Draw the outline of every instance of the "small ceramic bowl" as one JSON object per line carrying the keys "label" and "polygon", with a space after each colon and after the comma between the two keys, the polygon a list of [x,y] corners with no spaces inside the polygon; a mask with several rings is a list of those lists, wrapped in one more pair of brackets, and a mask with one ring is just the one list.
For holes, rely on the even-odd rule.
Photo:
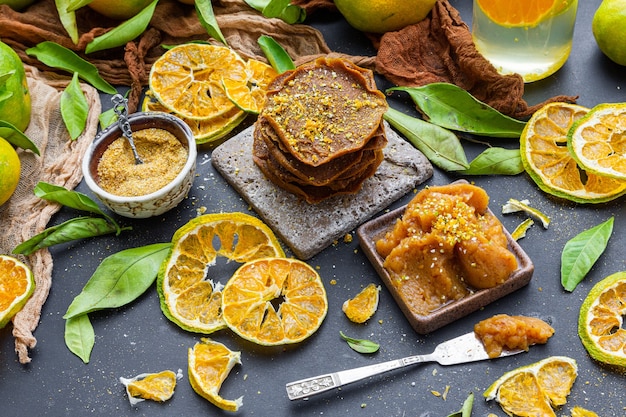
{"label": "small ceramic bowl", "polygon": [[192,185],[195,174],[197,153],[196,144],[192,133],[188,126],[180,119],[167,113],[155,112],[137,112],[128,116],[132,132],[144,129],[153,128],[163,129],[174,135],[188,151],[187,159],[183,169],[172,181],[162,188],[152,193],[140,196],[120,196],[109,193],[98,185],[98,175],[97,170],[100,159],[108,146],[123,135],[117,123],[112,124],[98,134],[88,149],[83,159],[82,168],[85,181],[90,190],[110,209],[119,215],[131,218],[146,218],[162,214],[178,205],[187,194]]}

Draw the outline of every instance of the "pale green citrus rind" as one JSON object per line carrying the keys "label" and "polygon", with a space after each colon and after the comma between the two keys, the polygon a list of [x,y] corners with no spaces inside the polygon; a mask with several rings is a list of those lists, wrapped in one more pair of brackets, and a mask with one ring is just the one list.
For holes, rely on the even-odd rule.
{"label": "pale green citrus rind", "polygon": [[[626,146],[624,138],[626,134],[626,103],[603,103],[594,107],[584,116],[575,122],[568,133],[567,147],[578,164],[588,172],[612,178],[626,183]],[[590,157],[590,151],[595,157]]]}
{"label": "pale green citrus rind", "polygon": [[[157,277],[157,290],[160,300],[161,310],[166,317],[184,330],[197,333],[208,334],[227,327],[226,323],[221,315],[221,291],[223,285],[207,278],[207,272],[215,262],[217,256],[222,256],[231,261],[242,263],[269,256],[280,257],[286,256],[278,240],[271,229],[258,218],[244,213],[212,213],[203,215],[191,220],[176,231],[172,239],[172,246],[168,255],[160,267]],[[194,260],[196,267],[203,269],[203,277],[193,282],[193,278],[185,277],[191,279],[189,287],[177,295],[172,291],[167,278],[171,268],[175,267],[177,259],[181,256],[180,246],[187,237],[207,232],[207,228],[215,233],[215,229],[220,229],[216,233],[220,241],[220,246],[216,248],[212,245],[204,248],[205,258],[202,262]],[[177,314],[175,307],[178,300],[189,293],[192,297],[196,294],[206,294],[208,298],[218,304],[212,304],[220,313],[208,321],[203,321],[199,318],[189,319]],[[257,241],[258,246],[249,247],[242,244],[244,240],[237,232],[248,229],[252,233],[259,230],[263,236],[267,238],[267,242]],[[227,225],[226,231],[221,229],[219,225]],[[183,271],[184,274],[191,276],[190,271]],[[227,280],[231,277],[223,277]]]}
{"label": "pale green citrus rind", "polygon": [[[583,302],[580,310],[578,324],[578,334],[581,341],[590,356],[598,362],[626,369],[626,330],[624,326],[624,317],[626,313],[626,270],[610,275],[594,285]],[[597,332],[593,332],[591,324],[594,319],[598,321],[601,313],[606,325],[595,324],[599,328]],[[603,307],[598,305],[604,300]],[[612,351],[606,348],[611,347]]]}
{"label": "pale green citrus rind", "polygon": [[[520,153],[523,165],[526,171],[541,190],[551,195],[579,203],[604,203],[620,197],[626,194],[626,183],[610,178],[589,173],[581,173],[581,169],[567,148],[567,135],[574,122],[585,115],[590,109],[578,105],[566,103],[551,103],[534,113],[528,122],[520,138]],[[541,130],[539,139],[535,138],[537,128]],[[530,137],[535,144],[527,143]],[[545,114],[555,114],[554,119]]]}
{"label": "pale green citrus rind", "polygon": [[[14,268],[19,268],[26,272],[28,280],[27,286],[22,293],[18,296],[2,311],[0,311],[0,329],[4,327],[24,306],[33,293],[35,288],[35,283],[34,276],[29,267],[17,259],[6,255],[0,255],[0,261],[8,263],[12,262],[16,264]],[[4,277],[0,277],[0,287],[2,287],[2,280],[7,279],[11,279],[11,270]]]}

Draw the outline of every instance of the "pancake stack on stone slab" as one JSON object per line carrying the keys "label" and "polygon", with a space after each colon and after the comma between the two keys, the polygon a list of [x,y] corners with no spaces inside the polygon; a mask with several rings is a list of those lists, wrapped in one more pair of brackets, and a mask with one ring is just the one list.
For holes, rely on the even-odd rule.
{"label": "pancake stack on stone slab", "polygon": [[383,158],[383,150],[387,143],[383,123],[383,116],[387,108],[385,96],[377,89],[372,71],[361,68],[346,60],[334,58],[320,58],[312,62],[282,73],[269,85],[266,103],[255,123],[253,147],[253,159],[265,176],[278,186],[301,197],[310,204],[315,204],[336,195],[357,193],[365,180],[374,175]]}

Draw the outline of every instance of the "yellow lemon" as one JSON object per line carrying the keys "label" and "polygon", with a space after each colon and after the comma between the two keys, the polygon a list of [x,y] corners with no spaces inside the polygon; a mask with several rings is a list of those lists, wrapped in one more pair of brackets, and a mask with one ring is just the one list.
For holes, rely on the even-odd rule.
{"label": "yellow lemon", "polygon": [[13,146],[0,136],[0,205],[4,204],[12,195],[17,187],[20,178],[21,166],[19,158]]}
{"label": "yellow lemon", "polygon": [[424,19],[430,12],[437,0],[373,0],[369,1],[357,0],[335,0],[335,5],[351,26],[363,32],[378,33],[382,33],[399,30],[406,26],[417,23]]}

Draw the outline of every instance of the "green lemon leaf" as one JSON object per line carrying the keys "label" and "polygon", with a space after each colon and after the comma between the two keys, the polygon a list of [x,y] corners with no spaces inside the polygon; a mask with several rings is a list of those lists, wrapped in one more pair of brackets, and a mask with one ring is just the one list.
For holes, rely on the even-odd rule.
{"label": "green lemon leaf", "polygon": [[82,193],[64,188],[64,187],[44,182],[39,182],[34,189],[34,194],[38,197],[50,201],[55,202],[68,207],[101,215],[105,215],[96,202],[88,196]]}
{"label": "green lemon leaf", "polygon": [[78,73],[79,77],[89,83],[98,90],[108,94],[116,94],[117,90],[100,76],[97,67],[85,60],[69,49],[50,41],[44,41],[25,51],[29,55],[33,55],[40,61],[50,67],[64,70],[72,74]]}
{"label": "green lemon leaf", "polygon": [[612,217],[600,224],[582,232],[567,242],[563,249],[561,257],[561,283],[565,290],[572,292],[588,273],[607,247],[609,239],[613,231],[614,217]]}
{"label": "green lemon leaf", "polygon": [[55,3],[58,15],[62,25],[70,37],[70,38],[74,44],[78,44],[79,38],[78,30],[77,25],[76,18],[74,10],[70,10],[70,5],[71,1],[67,0],[55,0]]}
{"label": "green lemon leaf", "polygon": [[19,147],[23,149],[31,150],[35,155],[41,155],[39,150],[35,143],[16,127],[10,123],[0,119],[0,128],[10,129],[11,133],[7,135],[8,134],[3,134],[5,139],[10,143],[15,146]]}
{"label": "green lemon leaf", "polygon": [[295,65],[292,59],[283,47],[271,37],[266,35],[263,35],[258,38],[257,42],[270,64],[279,74],[289,70],[295,69]]}
{"label": "green lemon leaf", "polygon": [[357,352],[362,353],[376,353],[379,349],[379,344],[369,340],[363,339],[357,339],[346,336],[343,332],[340,331],[340,335],[342,339],[346,341],[351,348]]}
{"label": "green lemon leaf", "polygon": [[74,73],[72,80],[67,86],[62,93],[60,101],[60,107],[62,118],[72,140],[76,140],[82,133],[85,129],[89,110],[89,106],[80,85],[78,73]]}
{"label": "green lemon leaf", "polygon": [[95,343],[95,333],[88,316],[85,314],[66,320],[64,337],[66,345],[70,351],[76,355],[85,363],[89,362],[91,352]]}
{"label": "green lemon leaf", "polygon": [[98,310],[110,308],[116,308],[127,304],[134,300],[146,291],[152,284],[156,278],[160,266],[170,250],[171,243],[158,243],[145,246],[123,250],[104,259],[84,287],[80,294],[75,297],[63,318],[67,319]]}
{"label": "green lemon leaf", "polygon": [[478,100],[465,90],[453,84],[447,83],[433,83],[420,87],[394,87],[387,91],[403,91],[408,93],[416,105],[427,117],[430,122],[449,129],[485,136],[512,138],[519,138],[524,128],[526,123],[505,115],[486,104]]}
{"label": "green lemon leaf", "polygon": [[158,0],[155,0],[147,6],[141,11],[134,16],[113,29],[100,36],[97,37],[87,44],[85,51],[86,54],[122,46],[141,35],[147,28],[154,13]]}
{"label": "green lemon leaf", "polygon": [[447,171],[462,171],[468,169],[469,165],[463,148],[457,136],[452,132],[439,126],[429,123],[418,118],[412,117],[390,107],[385,114],[384,118],[392,126],[401,133],[436,166]]}
{"label": "green lemon leaf", "polygon": [[200,22],[210,36],[221,42],[225,45],[229,45],[228,44],[218,25],[212,6],[211,0],[195,0],[195,8]]}
{"label": "green lemon leaf", "polygon": [[459,172],[468,175],[516,175],[525,171],[521,158],[519,149],[507,149],[496,147],[490,147],[476,157],[470,164],[469,169]]}
{"label": "green lemon leaf", "polygon": [[290,4],[292,0],[245,0],[248,5],[261,13],[268,18],[279,18],[289,24],[302,23],[306,18],[306,11],[302,8],[298,6]]}

